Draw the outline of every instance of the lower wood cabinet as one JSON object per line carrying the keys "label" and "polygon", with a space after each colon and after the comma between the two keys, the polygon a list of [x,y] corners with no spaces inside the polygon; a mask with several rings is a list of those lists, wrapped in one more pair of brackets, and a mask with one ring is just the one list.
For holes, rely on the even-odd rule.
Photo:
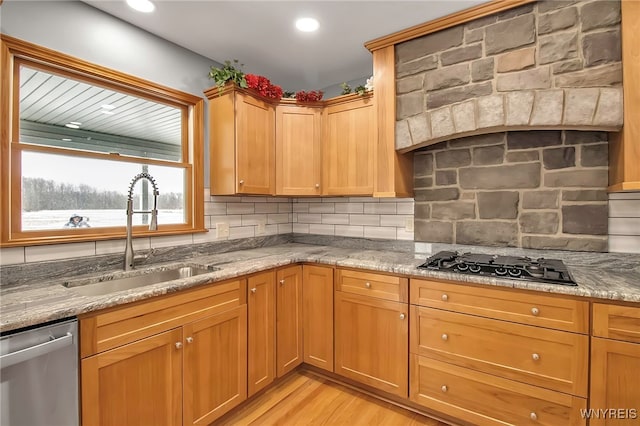
{"label": "lower wood cabinet", "polygon": [[271,270],[251,276],[247,280],[248,294],[247,298],[248,314],[248,396],[251,396],[273,382],[275,378],[275,318],[276,296],[275,287],[276,277],[275,271]]}
{"label": "lower wood cabinet", "polygon": [[281,377],[299,365],[303,362],[302,291],[302,265],[296,265],[279,269],[276,273],[276,376]]}
{"label": "lower wood cabinet", "polygon": [[640,307],[622,306],[594,303],[593,308],[593,336],[591,342],[591,361],[590,422],[591,426],[640,424]]}
{"label": "lower wood cabinet", "polygon": [[183,351],[175,345],[182,342],[182,329],[178,328],[119,347],[82,360],[81,364],[82,420],[83,425],[119,426],[124,425],[178,425],[182,423],[182,380]]}
{"label": "lower wood cabinet", "polygon": [[247,325],[246,280],[238,279],[197,289],[86,315],[80,318],[81,346],[81,370],[82,424],[87,426],[156,425],[207,425],[247,398]]}
{"label": "lower wood cabinet", "polygon": [[303,265],[303,350],[305,363],[332,372],[334,371],[334,322],[333,318],[334,312],[334,291],[333,268],[313,265]]}
{"label": "lower wood cabinet", "polygon": [[498,377],[478,371],[453,365],[411,353],[411,400],[422,405],[475,425],[522,425],[574,426],[586,424],[579,411],[587,408],[585,399]]}
{"label": "lower wood cabinet", "polygon": [[233,309],[184,326],[183,333],[185,340],[184,367],[184,418],[183,425],[207,425],[220,416],[239,404],[247,398],[247,342],[246,338],[247,322],[247,305],[242,305]]}
{"label": "lower wood cabinet", "polygon": [[[406,279],[398,284],[398,277],[339,269],[336,274],[335,309],[335,369],[336,373],[384,391],[406,398],[408,394],[408,304],[387,299],[391,298],[401,300],[406,293],[407,284]],[[378,295],[384,295],[385,299],[361,294],[363,290]]]}

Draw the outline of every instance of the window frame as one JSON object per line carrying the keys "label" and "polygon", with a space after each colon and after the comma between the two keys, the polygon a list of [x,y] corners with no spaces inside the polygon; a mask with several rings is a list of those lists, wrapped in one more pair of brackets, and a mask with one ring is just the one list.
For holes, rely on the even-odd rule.
{"label": "window frame", "polygon": [[[0,83],[0,247],[80,242],[126,238],[126,226],[74,229],[58,229],[21,231],[22,198],[21,189],[22,184],[21,159],[23,151],[37,152],[132,163],[178,167],[185,171],[185,224],[164,224],[159,221],[158,230],[150,232],[147,226],[133,226],[133,236],[159,236],[205,232],[204,221],[204,146],[204,98],[173,89],[21,40],[1,34],[0,41],[2,76]],[[19,141],[19,72],[21,64],[72,78],[175,107],[181,110],[181,162],[138,157],[24,143]],[[127,188],[122,188],[122,192],[126,193]]]}

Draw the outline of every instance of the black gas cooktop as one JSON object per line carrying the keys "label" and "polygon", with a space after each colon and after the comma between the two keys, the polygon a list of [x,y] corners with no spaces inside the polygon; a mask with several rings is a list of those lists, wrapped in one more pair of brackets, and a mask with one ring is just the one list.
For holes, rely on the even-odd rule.
{"label": "black gas cooktop", "polygon": [[442,270],[464,274],[480,275],[525,280],[538,281],[573,286],[577,285],[562,260],[541,258],[533,259],[527,257],[505,256],[486,254],[460,253],[452,251],[441,251],[427,259],[425,263],[417,267],[423,269]]}

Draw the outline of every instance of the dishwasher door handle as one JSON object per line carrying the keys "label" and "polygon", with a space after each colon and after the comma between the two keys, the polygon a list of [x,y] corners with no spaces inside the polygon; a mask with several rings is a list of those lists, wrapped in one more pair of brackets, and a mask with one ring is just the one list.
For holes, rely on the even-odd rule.
{"label": "dishwasher door handle", "polygon": [[72,345],[73,341],[73,333],[67,332],[65,336],[51,340],[47,342],[40,344],[14,352],[0,356],[0,369],[24,362],[37,357],[63,348]]}

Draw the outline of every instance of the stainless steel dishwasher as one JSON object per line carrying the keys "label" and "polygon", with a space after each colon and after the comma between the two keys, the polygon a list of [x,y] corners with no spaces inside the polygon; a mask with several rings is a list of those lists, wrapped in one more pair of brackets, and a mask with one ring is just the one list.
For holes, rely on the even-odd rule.
{"label": "stainless steel dishwasher", "polygon": [[0,337],[0,397],[1,401],[0,412],[0,426],[74,426],[79,424],[78,379],[78,349],[77,320],[73,319],[27,330]]}

